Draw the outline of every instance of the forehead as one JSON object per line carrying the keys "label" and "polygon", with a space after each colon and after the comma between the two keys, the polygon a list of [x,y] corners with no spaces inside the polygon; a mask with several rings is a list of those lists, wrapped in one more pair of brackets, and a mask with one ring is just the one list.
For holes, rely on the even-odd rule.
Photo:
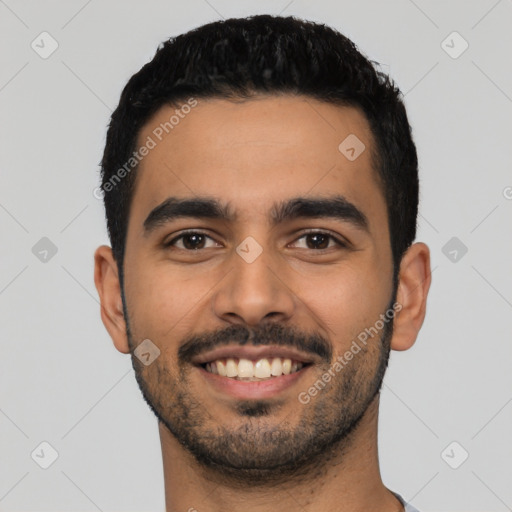
{"label": "forehead", "polygon": [[138,146],[153,146],[139,163],[132,205],[132,214],[142,216],[170,196],[181,197],[208,196],[231,202],[236,211],[238,219],[249,218],[260,213],[267,215],[267,210],[278,201],[297,196],[342,194],[356,204],[365,205],[368,215],[385,213],[385,205],[372,157],[374,143],[369,125],[363,114],[354,107],[340,107],[303,96],[262,96],[244,101],[233,101],[222,99],[196,99],[193,107],[183,107],[194,103],[184,101],[181,106],[164,106],[148,121],[139,134]]}

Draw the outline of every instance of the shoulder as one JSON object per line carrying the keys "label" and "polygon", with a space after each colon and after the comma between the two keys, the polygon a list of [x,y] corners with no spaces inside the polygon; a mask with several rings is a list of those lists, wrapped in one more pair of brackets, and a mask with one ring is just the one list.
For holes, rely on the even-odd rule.
{"label": "shoulder", "polygon": [[398,494],[392,491],[393,493],[397,498],[404,506],[405,510],[405,512],[419,512],[418,510],[411,505],[405,502],[405,500]]}

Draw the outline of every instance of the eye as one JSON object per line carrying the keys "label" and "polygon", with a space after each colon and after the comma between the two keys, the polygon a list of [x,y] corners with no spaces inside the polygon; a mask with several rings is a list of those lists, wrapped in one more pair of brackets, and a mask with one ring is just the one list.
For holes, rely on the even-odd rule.
{"label": "eye", "polygon": [[[219,245],[213,238],[202,232],[189,230],[182,233],[167,242],[164,242],[164,248],[172,247],[177,249],[191,252],[212,247],[218,247]],[[347,244],[328,232],[320,231],[310,231],[297,238],[294,244],[301,240],[305,240],[305,246],[299,248],[315,250],[319,252],[334,247],[347,247]],[[211,242],[209,246],[207,244],[208,240]]]}
{"label": "eye", "polygon": [[[189,251],[193,251],[206,248],[205,245],[207,240],[210,240],[215,243],[209,247],[215,247],[217,243],[209,236],[204,233],[197,231],[187,231],[183,232],[178,236],[169,241],[164,243],[164,247],[174,247],[178,249]],[[181,243],[181,246],[177,245]]]}
{"label": "eye", "polygon": [[[305,239],[305,249],[310,249],[319,251],[328,249],[336,246],[341,247],[347,247],[347,244],[343,242],[336,237],[327,232],[317,231],[311,231],[306,233],[297,239],[297,241]],[[331,241],[334,244],[330,244]]]}

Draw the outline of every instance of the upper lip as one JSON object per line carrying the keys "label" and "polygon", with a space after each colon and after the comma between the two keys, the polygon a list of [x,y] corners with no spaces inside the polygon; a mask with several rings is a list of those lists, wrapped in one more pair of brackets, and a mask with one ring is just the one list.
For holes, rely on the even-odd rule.
{"label": "upper lip", "polygon": [[254,360],[258,360],[264,358],[286,358],[307,364],[317,362],[319,358],[293,348],[281,346],[251,346],[229,345],[199,354],[192,359],[192,363],[199,365],[214,361],[220,359],[233,358]]}

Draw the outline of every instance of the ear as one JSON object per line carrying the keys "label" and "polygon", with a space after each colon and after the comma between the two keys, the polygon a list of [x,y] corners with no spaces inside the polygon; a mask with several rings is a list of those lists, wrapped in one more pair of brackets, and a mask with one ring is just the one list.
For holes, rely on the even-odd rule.
{"label": "ear", "polygon": [[430,253],[428,246],[423,243],[415,243],[405,253],[400,264],[399,281],[396,302],[402,306],[394,320],[391,348],[399,351],[409,349],[414,343],[425,318],[427,297],[431,282]]}
{"label": "ear", "polygon": [[123,353],[130,353],[127,335],[121,295],[121,290],[117,265],[110,247],[103,245],[96,250],[94,256],[95,265],[94,278],[95,284],[100,298],[101,310],[101,318],[114,343],[116,349]]}

